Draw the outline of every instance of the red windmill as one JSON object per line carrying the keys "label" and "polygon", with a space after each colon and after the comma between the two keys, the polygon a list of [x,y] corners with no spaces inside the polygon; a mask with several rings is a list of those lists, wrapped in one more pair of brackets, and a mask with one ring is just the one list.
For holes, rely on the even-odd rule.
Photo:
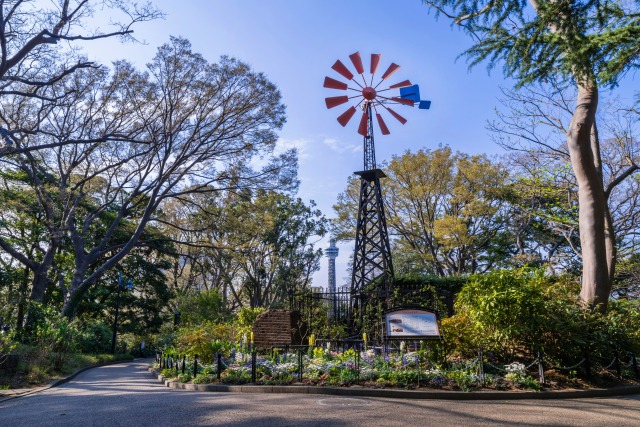
{"label": "red windmill", "polygon": [[[420,109],[429,109],[431,102],[420,100],[419,88],[407,79],[387,86],[387,80],[401,67],[392,62],[383,74],[376,78],[376,74],[381,58],[381,54],[372,54],[369,69],[369,75],[365,76],[365,71],[359,51],[349,56],[356,71],[355,75],[338,59],[331,68],[346,79],[348,83],[325,76],[324,87],[337,90],[346,91],[346,95],[326,97],[326,107],[330,109],[352,101],[352,105],[336,119],[344,128],[357,112],[357,106],[363,110],[357,132],[364,136],[364,171],[355,173],[361,177],[360,196],[351,288],[353,314],[349,319],[353,321],[361,320],[361,316],[357,315],[366,300],[372,298],[380,298],[385,306],[394,283],[394,275],[379,178],[385,177],[383,171],[376,168],[373,134],[373,115],[375,114],[380,130],[384,136],[390,133],[381,113],[387,112],[404,125],[407,120],[390,107],[397,105],[413,106],[418,105]],[[375,295],[365,294],[365,290],[371,290],[374,284],[378,290]],[[357,325],[351,323],[352,333],[358,329]]]}
{"label": "red windmill", "polygon": [[[327,108],[333,108],[351,101],[354,103],[336,119],[344,128],[356,113],[358,107],[362,108],[362,114],[358,128],[358,133],[366,137],[370,135],[369,127],[373,114],[375,114],[382,135],[388,135],[390,131],[381,113],[385,111],[404,125],[407,120],[390,107],[394,105],[403,105],[412,107],[417,104],[420,109],[429,109],[431,102],[420,100],[419,87],[406,80],[386,86],[387,80],[401,67],[395,63],[391,63],[381,77],[375,77],[381,58],[381,54],[372,54],[369,70],[369,76],[365,76],[365,71],[360,53],[357,52],[349,56],[357,74],[355,75],[338,59],[331,68],[350,82],[348,84],[330,77],[325,77],[324,87],[349,92],[345,95],[329,97],[325,99]],[[376,166],[364,164],[366,169],[370,166]],[[394,95],[393,90],[400,90]]]}

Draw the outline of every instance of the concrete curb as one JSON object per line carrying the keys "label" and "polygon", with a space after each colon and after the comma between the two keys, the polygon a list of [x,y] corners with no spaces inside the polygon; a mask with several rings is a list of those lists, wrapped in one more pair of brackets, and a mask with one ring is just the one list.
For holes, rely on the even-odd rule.
{"label": "concrete curb", "polygon": [[94,368],[122,363],[135,360],[134,358],[130,360],[123,360],[108,362],[101,363],[84,367],[79,369],[71,374],[67,376],[53,381],[49,384],[45,386],[32,389],[26,392],[13,394],[0,398],[0,403],[9,400],[34,394],[55,387],[59,386],[71,380],[77,376],[81,373]]}
{"label": "concrete curb", "polygon": [[605,397],[635,394],[640,394],[640,386],[628,386],[603,389],[547,391],[537,392],[525,391],[521,392],[503,391],[480,391],[476,392],[407,390],[393,389],[375,389],[359,387],[342,388],[336,387],[312,386],[299,386],[295,385],[283,386],[255,385],[231,385],[183,383],[168,380],[151,368],[148,370],[169,388],[197,391],[214,392],[255,393],[276,393],[329,395],[357,397],[367,397],[413,399],[448,400],[482,400],[567,399]]}

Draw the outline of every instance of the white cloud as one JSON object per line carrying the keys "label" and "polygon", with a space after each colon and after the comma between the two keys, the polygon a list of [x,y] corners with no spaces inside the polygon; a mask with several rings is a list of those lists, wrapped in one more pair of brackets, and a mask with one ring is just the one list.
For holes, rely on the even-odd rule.
{"label": "white cloud", "polygon": [[310,156],[308,148],[310,141],[304,138],[292,139],[279,138],[277,142],[273,153],[277,155],[293,148],[296,148],[298,152],[298,157],[300,161],[307,160]]}
{"label": "white cloud", "polygon": [[[296,148],[298,152],[298,160],[302,162],[310,157],[310,155],[308,151],[309,141],[303,138],[295,139],[291,139],[279,138],[274,148],[273,155],[276,156],[281,154],[293,148]],[[260,169],[268,164],[268,156],[257,156],[252,159],[250,166],[255,169]]]}
{"label": "white cloud", "polygon": [[324,144],[328,146],[331,150],[336,152],[340,154],[347,152],[362,152],[362,144],[354,144],[350,143],[346,144],[342,143],[334,138],[325,138],[323,141]]}

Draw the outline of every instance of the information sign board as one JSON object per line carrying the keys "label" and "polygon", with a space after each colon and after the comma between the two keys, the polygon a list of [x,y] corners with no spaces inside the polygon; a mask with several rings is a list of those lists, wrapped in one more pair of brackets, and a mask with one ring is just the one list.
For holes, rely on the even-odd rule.
{"label": "information sign board", "polygon": [[430,311],[415,309],[402,309],[386,313],[385,318],[387,337],[392,338],[427,337],[440,337],[436,314]]}

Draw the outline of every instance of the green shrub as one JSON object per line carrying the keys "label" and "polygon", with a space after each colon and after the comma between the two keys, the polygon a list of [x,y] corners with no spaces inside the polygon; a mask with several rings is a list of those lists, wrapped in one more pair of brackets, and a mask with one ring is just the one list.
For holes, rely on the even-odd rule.
{"label": "green shrub", "polygon": [[263,313],[266,309],[262,307],[253,308],[247,307],[242,307],[236,316],[237,332],[238,332],[237,337],[240,338],[247,336],[248,337],[252,330],[254,322],[259,315]]}
{"label": "green shrub", "polygon": [[517,270],[503,270],[481,275],[471,276],[458,295],[455,304],[457,317],[464,320],[458,323],[466,336],[463,340],[471,339],[474,348],[482,345],[488,351],[512,354],[525,343],[539,343],[544,330],[543,323],[546,309],[544,295],[544,286],[549,283],[541,270],[521,269]]}
{"label": "green shrub", "polygon": [[455,316],[442,320],[442,327],[445,338],[444,351],[468,358],[477,354],[478,347],[483,346],[486,355],[491,353],[496,359],[509,362],[519,358],[531,360],[541,351],[548,365],[564,366],[574,364],[581,360],[588,352],[593,361],[610,361],[615,351],[622,355],[629,351],[640,352],[640,301],[611,300],[607,313],[603,314],[585,309],[579,304],[579,282],[567,277],[547,277],[541,270],[518,269],[471,276],[457,297]]}
{"label": "green shrub", "polygon": [[217,381],[217,377],[214,375],[209,375],[199,375],[195,378],[193,379],[193,383],[196,384],[209,384],[213,383]]}
{"label": "green shrub", "polygon": [[56,370],[60,370],[71,353],[77,350],[80,333],[76,328],[66,317],[61,316],[54,307],[46,306],[36,302],[31,302],[28,313],[28,322],[22,333],[22,339],[27,343],[33,345],[34,349],[30,356],[31,363],[38,365],[45,370],[50,367]]}
{"label": "green shrub", "polygon": [[208,364],[213,363],[214,354],[221,352],[226,355],[230,352],[232,347],[231,343],[235,341],[237,332],[235,326],[224,324],[205,323],[198,326],[180,328],[177,334],[176,341],[176,350],[177,354],[183,354],[191,357],[198,354],[200,362]]}
{"label": "green shrub", "polygon": [[191,373],[187,372],[183,373],[180,373],[177,377],[179,382],[183,383],[187,383],[192,380],[192,376]]}
{"label": "green shrub", "polygon": [[96,321],[85,324],[78,336],[78,350],[84,353],[94,354],[110,352],[111,348],[112,335],[113,331],[107,324]]}

